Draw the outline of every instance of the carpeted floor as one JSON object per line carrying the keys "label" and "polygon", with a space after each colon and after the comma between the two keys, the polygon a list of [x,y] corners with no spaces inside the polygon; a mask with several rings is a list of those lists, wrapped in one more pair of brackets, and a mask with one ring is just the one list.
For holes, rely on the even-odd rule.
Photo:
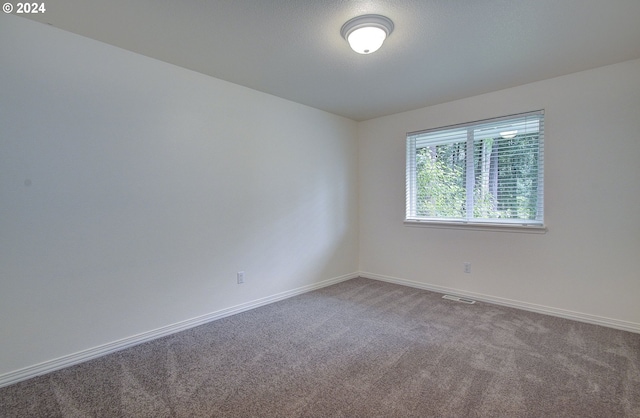
{"label": "carpeted floor", "polygon": [[479,302],[471,305],[442,299],[440,294],[362,278],[358,278],[233,316],[69,368],[0,389],[0,417],[468,417],[640,417],[640,335]]}

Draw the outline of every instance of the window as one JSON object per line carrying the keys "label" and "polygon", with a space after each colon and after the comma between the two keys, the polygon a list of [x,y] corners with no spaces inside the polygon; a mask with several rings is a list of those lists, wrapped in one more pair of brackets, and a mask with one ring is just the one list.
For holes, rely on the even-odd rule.
{"label": "window", "polygon": [[411,133],[407,134],[406,209],[406,222],[423,222],[543,227],[543,144],[544,110]]}

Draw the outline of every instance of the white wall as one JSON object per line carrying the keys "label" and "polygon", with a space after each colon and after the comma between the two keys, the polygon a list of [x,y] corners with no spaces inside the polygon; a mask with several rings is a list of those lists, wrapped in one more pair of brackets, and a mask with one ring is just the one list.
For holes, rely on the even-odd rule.
{"label": "white wall", "polygon": [[[367,121],[359,124],[360,270],[384,279],[406,281],[457,291],[464,294],[479,294],[495,300],[542,306],[557,311],[571,311],[589,319],[612,319],[613,326],[630,327],[640,331],[640,266],[640,223],[638,219],[640,204],[640,59],[444,104]],[[545,235],[410,227],[403,225],[405,193],[405,133],[538,109],[545,109],[545,217],[548,231]],[[463,274],[464,261],[472,262],[472,274]]]}
{"label": "white wall", "polygon": [[[357,123],[346,119],[167,64],[21,18],[1,14],[0,25],[0,375],[232,306],[357,272]],[[246,284],[236,285],[236,271],[246,271]]]}
{"label": "white wall", "polygon": [[[632,61],[454,102],[358,123],[186,70],[14,16],[0,14],[0,375],[220,310],[361,271],[382,279],[393,279],[605,319],[640,330],[640,276],[636,266],[640,248],[640,163],[640,61]],[[549,229],[545,235],[404,227],[405,132],[544,108],[546,112],[546,222]],[[247,284],[236,285],[235,272],[245,269]],[[463,274],[464,261],[472,262],[472,275]]]}

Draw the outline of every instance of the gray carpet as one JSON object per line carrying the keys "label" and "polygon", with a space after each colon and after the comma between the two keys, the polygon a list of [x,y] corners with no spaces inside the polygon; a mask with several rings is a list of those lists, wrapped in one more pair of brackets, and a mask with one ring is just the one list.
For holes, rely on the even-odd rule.
{"label": "gray carpet", "polygon": [[422,417],[640,417],[640,335],[489,304],[468,305],[442,299],[440,294],[362,278],[358,278],[236,315],[72,367],[0,389],[0,417]]}

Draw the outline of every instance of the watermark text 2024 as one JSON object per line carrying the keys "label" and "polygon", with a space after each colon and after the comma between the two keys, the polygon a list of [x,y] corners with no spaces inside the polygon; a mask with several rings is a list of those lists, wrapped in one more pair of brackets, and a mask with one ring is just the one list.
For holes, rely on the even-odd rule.
{"label": "watermark text 2024", "polygon": [[15,10],[15,14],[32,14],[45,13],[46,11],[45,3],[37,3],[16,3],[15,7],[10,3],[4,3],[2,8],[5,13],[11,13]]}

